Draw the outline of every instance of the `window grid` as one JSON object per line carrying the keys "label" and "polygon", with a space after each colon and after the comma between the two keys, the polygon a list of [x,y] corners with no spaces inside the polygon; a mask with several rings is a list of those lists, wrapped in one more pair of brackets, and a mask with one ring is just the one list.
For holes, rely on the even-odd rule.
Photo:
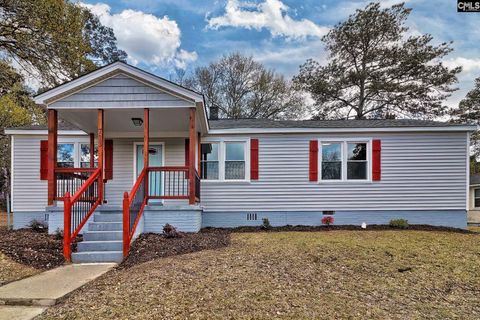
{"label": "window grid", "polygon": [[[319,181],[324,183],[333,182],[367,182],[371,181],[371,166],[370,168],[371,160],[371,143],[370,139],[366,140],[320,140],[319,161],[320,166],[319,175]],[[341,156],[341,179],[323,179],[322,165],[323,161],[323,144],[333,144],[335,143],[340,143],[342,155]],[[365,174],[366,178],[364,179],[348,179],[348,161],[348,144],[366,144],[366,160],[358,160],[359,162],[365,162],[366,172]],[[350,161],[355,163],[357,160]]]}

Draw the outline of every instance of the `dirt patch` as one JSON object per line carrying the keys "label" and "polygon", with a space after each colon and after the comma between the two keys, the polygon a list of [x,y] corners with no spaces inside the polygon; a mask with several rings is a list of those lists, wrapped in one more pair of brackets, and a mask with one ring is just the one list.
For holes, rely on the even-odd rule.
{"label": "dirt patch", "polygon": [[64,263],[63,252],[63,245],[62,240],[56,239],[55,237],[44,232],[35,232],[29,229],[24,229],[9,231],[4,228],[0,228],[0,251],[14,261],[21,264],[32,267],[36,269],[45,270],[53,268],[61,265]]}
{"label": "dirt patch", "polygon": [[155,234],[151,233],[143,234],[135,241],[130,250],[128,257],[121,263],[120,268],[128,268],[135,265],[163,257],[173,256],[205,250],[217,249],[230,245],[230,232],[227,230],[209,230],[208,232],[192,233],[185,233],[179,238],[167,238],[160,234]]}
{"label": "dirt patch", "polygon": [[320,226],[298,226],[286,225],[288,226],[274,227],[267,229],[260,226],[248,226],[233,228],[210,228],[210,227],[202,229],[203,233],[219,231],[243,233],[260,232],[320,232],[339,231],[343,230],[348,231],[403,231],[407,230],[424,231],[431,231],[436,232],[440,231],[444,232],[467,233],[476,233],[471,230],[457,228],[425,225],[409,225],[408,229],[394,228],[387,225],[368,225],[366,229],[362,229],[360,226],[354,225],[342,225]]}

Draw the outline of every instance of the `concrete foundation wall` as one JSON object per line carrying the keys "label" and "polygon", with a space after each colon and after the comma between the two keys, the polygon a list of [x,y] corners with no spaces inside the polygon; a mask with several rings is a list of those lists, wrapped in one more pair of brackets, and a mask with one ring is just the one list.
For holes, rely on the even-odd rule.
{"label": "concrete foundation wall", "polygon": [[[466,228],[467,224],[467,215],[465,210],[425,211],[338,211],[333,214],[334,224],[339,225],[361,225],[363,221],[369,224],[388,224],[391,219],[407,219],[410,224],[427,224],[437,226],[443,226],[459,228]],[[202,216],[202,227],[228,227],[251,226],[257,226],[262,224],[262,218],[268,218],[271,226],[298,225],[308,225],[317,226],[322,224],[320,219],[324,216],[322,212],[256,212],[257,220],[247,220],[247,214],[252,212],[204,212]]]}

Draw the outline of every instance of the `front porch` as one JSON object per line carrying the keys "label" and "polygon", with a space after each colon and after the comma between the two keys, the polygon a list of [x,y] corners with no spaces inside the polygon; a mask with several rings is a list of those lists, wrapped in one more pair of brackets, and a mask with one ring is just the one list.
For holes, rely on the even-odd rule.
{"label": "front porch", "polygon": [[[48,110],[48,140],[45,175],[48,181],[48,203],[52,220],[63,223],[64,237],[64,255],[67,260],[71,260],[71,244],[79,234],[85,231],[121,231],[122,251],[124,257],[128,252],[131,241],[145,229],[143,220],[148,218],[142,214],[148,211],[160,215],[174,210],[197,211],[200,200],[200,137],[209,130],[202,96],[194,92],[122,63],[115,63],[38,96],[37,103],[44,104]],[[58,119],[68,121],[88,134],[88,143],[80,145],[58,143]],[[112,218],[111,226],[96,220],[95,212],[101,212],[108,208],[121,215],[121,222]],[[63,212],[63,219],[57,216],[59,212]],[[197,219],[195,213],[191,219]]]}

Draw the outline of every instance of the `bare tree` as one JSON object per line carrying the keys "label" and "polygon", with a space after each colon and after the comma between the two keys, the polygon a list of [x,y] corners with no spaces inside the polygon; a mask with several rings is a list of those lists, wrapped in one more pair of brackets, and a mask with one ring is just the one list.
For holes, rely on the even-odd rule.
{"label": "bare tree", "polygon": [[302,117],[305,111],[303,95],[294,89],[291,83],[282,76],[271,70],[266,69],[263,65],[255,61],[250,57],[243,56],[237,52],[223,57],[219,60],[204,67],[200,67],[195,70],[193,77],[185,83],[191,87],[204,94],[211,118],[217,115],[221,118],[237,119],[242,118],[289,119]]}

